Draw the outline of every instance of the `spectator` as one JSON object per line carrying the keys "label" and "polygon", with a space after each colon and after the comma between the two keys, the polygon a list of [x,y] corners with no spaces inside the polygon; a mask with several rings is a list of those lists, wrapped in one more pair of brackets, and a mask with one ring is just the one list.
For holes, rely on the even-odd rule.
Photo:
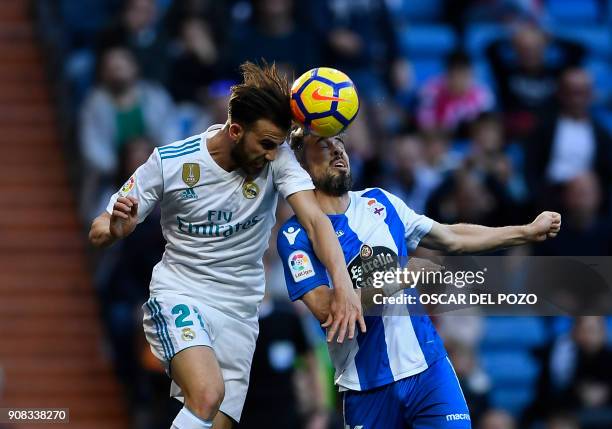
{"label": "spectator", "polygon": [[144,78],[162,83],[166,81],[168,70],[168,39],[162,28],[158,28],[160,16],[156,0],[126,0],[124,8],[117,21],[100,34],[99,50],[103,51],[112,46],[125,45],[132,50]]}
{"label": "spectator", "polygon": [[164,19],[165,24],[173,36],[180,33],[180,29],[186,20],[197,19],[202,20],[209,28],[218,47],[224,46],[230,24],[230,5],[236,2],[224,2],[216,0],[173,0],[167,13]]}
{"label": "spectator", "polygon": [[486,176],[491,176],[504,187],[513,200],[518,201],[523,199],[526,195],[526,186],[521,172],[519,172],[522,154],[517,146],[507,145],[502,120],[494,113],[483,113],[477,117],[475,121],[469,126],[470,145],[464,162],[468,163],[475,170]]}
{"label": "spectator", "polygon": [[488,376],[479,365],[476,356],[475,349],[468,345],[457,342],[445,341],[449,356],[452,362],[461,386],[463,392],[470,409],[470,414],[474,427],[476,425],[485,411],[489,406],[489,396],[491,389],[491,382]]}
{"label": "spectator", "polygon": [[168,87],[176,102],[182,102],[201,103],[205,97],[206,87],[220,76],[219,64],[219,53],[211,31],[207,23],[199,18],[189,18],[181,23],[179,35],[178,52],[171,65],[170,76],[168,83]]}
{"label": "spectator", "polygon": [[428,198],[431,194],[441,183],[445,176],[452,167],[448,154],[448,142],[442,134],[430,133],[422,139],[414,135],[406,134],[398,136],[394,142],[393,150],[389,152],[389,162],[393,167],[395,177],[387,179],[388,190],[398,196],[410,207],[418,213],[424,213]]}
{"label": "spectator", "polygon": [[[577,44],[547,37],[541,29],[532,24],[523,24],[515,28],[511,41],[511,47],[505,39],[494,41],[486,50],[486,54],[496,80],[501,109],[506,112],[508,129],[512,131],[516,136],[525,137],[537,126],[537,115],[554,105],[554,98],[557,86],[557,81],[562,69],[580,64],[585,50]],[[545,54],[548,48],[555,47],[561,54],[559,60],[554,63],[547,61]]]}
{"label": "spectator", "polygon": [[354,81],[364,100],[380,102],[387,94],[407,89],[409,85],[409,66],[407,61],[401,57],[397,45],[395,32],[385,0],[358,1],[352,0],[316,0],[312,5],[311,26],[317,30],[322,40],[326,41],[326,52],[323,61],[346,72]]}
{"label": "spectator", "polygon": [[612,360],[612,350],[606,342],[606,326],[604,317],[592,316],[576,318],[571,334],[559,338],[541,354],[542,370],[539,382],[539,391],[537,397],[528,414],[528,419],[541,418],[554,411],[560,409],[575,412],[586,428],[608,428],[612,426],[612,370],[609,364]]}
{"label": "spectator", "polygon": [[517,429],[516,423],[513,417],[507,412],[503,410],[496,409],[492,409],[484,413],[481,419],[478,429]]}
{"label": "spectator", "polygon": [[253,0],[254,10],[252,22],[235,29],[230,42],[229,72],[233,73],[237,71],[238,65],[246,59],[259,62],[262,58],[268,61],[274,61],[281,66],[290,77],[293,73],[299,74],[311,68],[320,62],[320,53],[319,44],[314,33],[299,26],[296,15],[296,6],[293,0]]}
{"label": "spectator", "polygon": [[565,71],[561,76],[559,92],[559,110],[550,119],[542,121],[542,125],[531,139],[527,148],[528,173],[532,188],[540,188],[545,184],[561,184],[583,173],[593,169],[601,182],[602,189],[609,190],[612,167],[612,140],[607,132],[593,118],[589,109],[592,101],[592,81],[587,72],[577,67]]}
{"label": "spectator", "polygon": [[602,197],[600,185],[594,173],[586,172],[565,183],[561,190],[561,211],[563,215],[563,232],[555,241],[554,246],[541,243],[536,246],[536,252],[543,255],[556,256],[568,255],[577,256],[586,256],[609,255],[612,251],[612,228],[608,220],[600,216]]}
{"label": "spectator", "polygon": [[301,358],[306,371],[306,385],[302,392],[307,392],[308,412],[314,417],[319,413],[325,414],[322,387],[319,382],[318,368],[313,351],[307,342],[302,322],[289,305],[275,302],[267,293],[261,306],[259,320],[260,331],[254,356],[251,374],[250,386],[240,424],[240,429],[266,429],[270,427],[270,416],[274,416],[273,428],[284,429],[293,429],[302,427],[299,411],[300,407],[295,382],[297,360]]}
{"label": "spectator", "polygon": [[424,130],[442,130],[452,132],[457,130],[458,126],[467,121],[474,119],[479,113],[491,110],[494,105],[494,97],[489,89],[474,82],[472,66],[469,58],[464,52],[454,52],[447,59],[445,75],[434,79],[424,85],[420,98],[420,103],[417,114],[418,125]]}
{"label": "spectator", "polygon": [[89,220],[102,210],[99,206],[101,201],[106,201],[106,195],[112,193],[118,169],[118,154],[127,141],[141,136],[150,136],[154,144],[158,145],[172,142],[179,136],[174,122],[173,105],[171,99],[164,89],[156,85],[139,79],[137,64],[129,51],[122,47],[112,47],[102,54],[99,65],[99,83],[89,94],[82,107],[80,119],[80,146],[86,172],[84,179],[82,199],[84,216]]}

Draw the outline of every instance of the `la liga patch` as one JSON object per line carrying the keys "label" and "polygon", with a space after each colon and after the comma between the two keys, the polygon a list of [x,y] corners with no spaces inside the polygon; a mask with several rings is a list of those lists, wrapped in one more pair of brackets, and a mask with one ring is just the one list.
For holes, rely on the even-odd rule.
{"label": "la liga patch", "polygon": [[293,278],[296,283],[311,277],[315,276],[315,271],[310,258],[304,251],[294,251],[289,255],[288,259],[288,263]]}
{"label": "la liga patch", "polygon": [[135,177],[133,174],[126,182],[122,187],[119,192],[120,196],[124,197],[128,195],[130,191],[134,188],[135,184]]}

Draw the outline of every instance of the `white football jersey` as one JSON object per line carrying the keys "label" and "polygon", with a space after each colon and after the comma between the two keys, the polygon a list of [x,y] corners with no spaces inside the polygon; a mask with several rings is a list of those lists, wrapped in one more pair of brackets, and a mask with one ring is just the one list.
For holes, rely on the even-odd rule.
{"label": "white football jersey", "polygon": [[213,160],[207,148],[207,140],[221,129],[223,125],[213,125],[205,133],[155,149],[151,156],[110,200],[106,210],[110,213],[118,196],[133,195],[139,202],[138,215],[140,223],[148,215],[158,201],[161,205],[161,224],[164,237],[167,242],[163,258],[154,268],[150,288],[152,296],[164,293],[187,295],[229,314],[242,318],[255,317],[265,289],[265,279],[262,259],[274,224],[278,192],[285,198],[299,191],[314,189],[310,176],[302,169],[286,142],[279,148],[276,159],[267,165],[255,179],[248,181],[242,169],[226,172]]}

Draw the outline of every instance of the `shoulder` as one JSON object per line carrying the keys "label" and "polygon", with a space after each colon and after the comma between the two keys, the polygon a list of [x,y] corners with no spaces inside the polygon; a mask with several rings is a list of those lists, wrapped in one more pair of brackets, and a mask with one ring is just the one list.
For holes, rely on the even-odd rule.
{"label": "shoulder", "polygon": [[180,158],[188,155],[193,154],[201,151],[203,139],[203,134],[199,134],[187,138],[183,140],[178,141],[156,148],[161,160]]}

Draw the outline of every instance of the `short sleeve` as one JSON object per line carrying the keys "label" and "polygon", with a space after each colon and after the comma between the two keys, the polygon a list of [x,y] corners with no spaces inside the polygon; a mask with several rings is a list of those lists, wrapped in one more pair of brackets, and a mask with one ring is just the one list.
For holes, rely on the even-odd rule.
{"label": "short sleeve", "polygon": [[113,206],[119,196],[132,196],[138,200],[138,222],[140,223],[144,220],[154,207],[157,202],[160,201],[163,193],[163,178],[161,162],[157,149],[155,149],[147,161],[139,167],[129,179],[125,183],[118,192],[112,196],[107,206],[106,211],[112,215]]}
{"label": "short sleeve", "polygon": [[297,300],[310,291],[322,285],[329,285],[329,281],[325,267],[317,258],[305,231],[297,222],[287,222],[279,231],[277,238],[277,248],[283,267],[289,298],[293,301]]}
{"label": "short sleeve", "polygon": [[289,146],[284,142],[279,148],[276,159],[272,163],[272,167],[274,183],[276,188],[285,199],[291,195],[297,192],[314,189],[314,185],[309,175],[301,166]]}
{"label": "short sleeve", "polygon": [[404,226],[405,232],[405,239],[410,250],[414,250],[418,245],[422,238],[429,233],[433,225],[433,220],[424,215],[417,214],[410,208],[398,197],[386,191],[383,191],[396,210]]}

